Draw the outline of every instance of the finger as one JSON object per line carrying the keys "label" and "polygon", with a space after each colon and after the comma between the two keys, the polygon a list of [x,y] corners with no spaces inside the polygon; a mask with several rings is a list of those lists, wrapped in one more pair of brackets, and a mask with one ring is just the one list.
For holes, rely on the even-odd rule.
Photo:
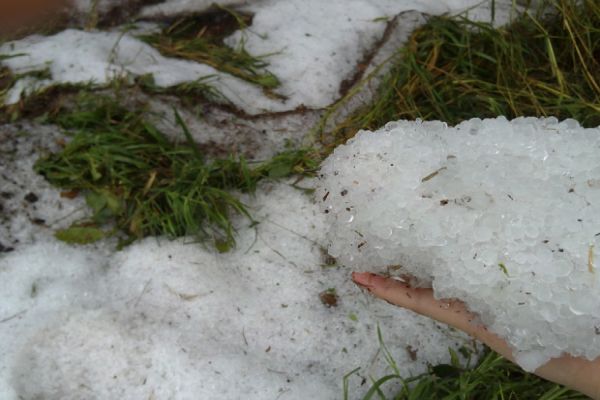
{"label": "finger", "polygon": [[461,301],[455,300],[435,300],[432,289],[422,288],[413,288],[406,284],[395,279],[383,277],[372,273],[358,273],[354,272],[351,277],[355,283],[371,292],[375,296],[391,303],[413,311],[459,329],[481,341],[508,359],[513,360],[512,351],[503,339],[488,331],[486,327],[478,323],[475,315],[471,313]]}

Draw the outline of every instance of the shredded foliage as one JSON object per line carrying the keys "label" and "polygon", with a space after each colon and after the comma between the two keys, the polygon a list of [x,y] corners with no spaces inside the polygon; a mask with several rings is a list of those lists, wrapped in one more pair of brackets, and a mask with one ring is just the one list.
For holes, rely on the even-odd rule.
{"label": "shredded foliage", "polygon": [[225,9],[225,12],[209,14],[213,19],[207,20],[207,16],[194,16],[177,19],[159,33],[140,36],[140,38],[160,51],[163,55],[191,60],[209,65],[219,70],[238,77],[267,89],[274,89],[281,84],[276,76],[267,70],[268,62],[264,61],[268,55],[255,56],[248,53],[242,45],[234,50],[223,43],[224,34],[232,30],[230,28],[225,31],[214,28],[221,26],[232,27],[236,29],[243,28],[249,20],[248,16],[241,15]]}
{"label": "shredded foliage", "polygon": [[[393,373],[372,381],[372,384],[362,399],[366,400],[377,399],[410,400],[432,399],[447,400],[461,399],[478,400],[527,400],[531,399],[548,400],[564,400],[587,399],[584,395],[526,372],[497,353],[488,349],[475,366],[471,366],[471,357],[472,351],[461,347],[460,352],[467,361],[461,365],[459,355],[449,348],[451,363],[434,366],[430,366],[427,373],[409,378],[405,378],[400,375],[398,366],[386,347],[382,338],[381,331],[378,326],[378,336],[381,352]],[[402,388],[392,397],[386,397],[382,389],[385,384],[393,384]],[[344,400],[348,399],[347,389],[349,378],[360,370],[356,368],[344,377]]]}
{"label": "shredded foliage", "polygon": [[[176,117],[187,139],[182,143],[173,143],[144,118],[142,111],[128,111],[110,97],[80,102],[80,109],[57,116],[55,122],[74,132],[74,136],[61,152],[41,158],[34,168],[53,184],[68,191],[83,192],[93,212],[92,220],[79,222],[75,227],[99,228],[111,223],[120,231],[126,233],[129,240],[150,235],[165,235],[172,237],[195,235],[202,239],[212,239],[220,251],[227,251],[234,243],[234,229],[230,219],[232,212],[251,218],[245,206],[231,191],[253,192],[261,179],[286,177],[292,174],[310,174],[318,167],[309,149],[291,150],[284,152],[265,162],[253,165],[241,158],[231,157],[224,159],[206,160],[177,113]],[[88,229],[92,238],[101,237],[99,233]]]}
{"label": "shredded foliage", "polygon": [[322,134],[322,141],[333,147],[351,137],[360,129],[376,129],[389,121],[403,119],[441,120],[453,124],[474,117],[484,118],[504,115],[510,118],[518,116],[555,116],[559,118],[575,118],[585,126],[600,126],[600,3],[594,0],[553,0],[545,2],[545,8],[537,12],[525,12],[505,27],[495,28],[490,24],[471,21],[463,17],[433,17],[411,35],[406,46],[400,50],[391,69],[379,87],[373,103],[358,110],[336,126],[331,134]]}

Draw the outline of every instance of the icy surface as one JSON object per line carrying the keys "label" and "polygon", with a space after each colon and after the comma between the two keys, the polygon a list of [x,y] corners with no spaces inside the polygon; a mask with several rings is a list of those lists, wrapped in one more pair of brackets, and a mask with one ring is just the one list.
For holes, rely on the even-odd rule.
{"label": "icy surface", "polygon": [[592,359],[600,355],[600,284],[594,260],[600,243],[600,129],[582,129],[575,120],[520,118],[511,121],[501,118],[484,120],[474,119],[450,128],[440,122],[391,122],[377,132],[361,132],[346,145],[337,148],[321,167],[322,178],[317,197],[326,199],[321,206],[329,221],[329,253],[345,265],[364,270],[400,265],[399,274],[413,274],[422,283],[433,287],[438,298],[460,298],[481,317],[481,321],[509,342],[520,365],[530,371],[563,352]]}
{"label": "icy surface", "polygon": [[[260,224],[253,228],[241,223],[236,251],[220,255],[189,240],[173,241],[150,238],[115,253],[109,245],[75,247],[57,242],[49,235],[33,244],[17,246],[15,250],[0,257],[0,386],[1,399],[100,399],[177,398],[280,399],[337,398],[342,396],[342,377],[356,367],[362,368],[350,381],[350,392],[353,399],[366,392],[361,380],[381,376],[390,370],[378,348],[376,326],[380,326],[387,344],[405,376],[425,371],[427,363],[449,362],[448,348],[471,347],[471,340],[429,320],[366,296],[350,282],[348,269],[326,266],[320,242],[326,229],[324,218],[311,198],[286,184],[262,186],[259,197],[247,200]],[[338,298],[337,306],[327,307],[321,300],[319,294],[333,287]]]}

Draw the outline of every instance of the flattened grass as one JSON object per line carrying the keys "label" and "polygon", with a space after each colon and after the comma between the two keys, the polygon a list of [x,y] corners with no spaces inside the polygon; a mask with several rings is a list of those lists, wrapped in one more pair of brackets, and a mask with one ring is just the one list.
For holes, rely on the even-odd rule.
{"label": "flattened grass", "polygon": [[441,120],[453,124],[474,117],[484,118],[504,115],[510,118],[523,115],[534,116],[555,116],[559,118],[575,118],[585,126],[600,126],[600,3],[594,0],[554,0],[545,2],[543,9],[524,13],[507,26],[496,29],[490,24],[471,21],[462,17],[433,17],[411,35],[406,46],[399,51],[398,56],[377,92],[373,103],[358,110],[335,127],[332,132],[324,133],[321,139],[325,144],[339,144],[353,136],[360,129],[376,129],[389,121],[403,119]]}
{"label": "flattened grass", "polygon": [[[295,174],[310,174],[318,167],[309,150],[292,150],[284,152],[265,162],[252,164],[240,157],[231,156],[225,159],[209,160],[204,157],[181,119],[176,115],[186,140],[175,144],[145,119],[142,111],[128,111],[110,97],[80,102],[80,109],[66,114],[58,114],[55,122],[74,133],[72,140],[58,153],[41,158],[35,167],[48,181],[70,193],[82,192],[94,215],[89,221],[81,221],[69,231],[59,233],[58,238],[74,242],[82,228],[86,228],[86,233],[95,240],[117,232],[123,232],[129,241],[149,235],[164,235],[171,237],[189,235],[213,241],[219,251],[227,251],[235,242],[231,217],[234,212],[252,219],[245,206],[232,191],[253,192],[260,180],[267,178],[280,178]],[[113,226],[114,230],[106,230],[106,226]]]}
{"label": "flattened grass", "polygon": [[140,36],[140,38],[157,49],[165,56],[182,58],[209,65],[220,71],[230,74],[267,89],[273,89],[280,85],[278,78],[267,70],[268,62],[264,59],[269,55],[261,55],[257,56],[249,54],[242,45],[234,50],[223,43],[224,36],[236,29],[244,28],[250,17],[232,12],[228,10],[221,10],[221,12],[213,13],[203,16],[194,16],[177,19],[166,27],[159,33]]}

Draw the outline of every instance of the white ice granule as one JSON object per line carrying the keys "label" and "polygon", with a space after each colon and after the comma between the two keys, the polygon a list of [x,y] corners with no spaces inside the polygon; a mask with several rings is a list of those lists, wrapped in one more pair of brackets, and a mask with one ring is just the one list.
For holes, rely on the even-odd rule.
{"label": "white ice granule", "polygon": [[600,356],[600,284],[594,258],[600,244],[600,129],[584,129],[574,120],[558,121],[554,118],[518,118],[511,121],[500,117],[496,119],[471,119],[451,128],[441,122],[391,122],[377,132],[361,132],[346,145],[338,147],[322,166],[319,198],[323,199],[322,208],[329,218],[329,253],[347,266],[363,270],[382,270],[389,266],[402,266],[398,273],[411,274],[424,284],[433,286],[437,298],[460,298],[493,331],[508,341],[519,365],[532,371],[551,358],[566,353],[591,359]]}
{"label": "white ice granule", "polygon": [[[392,373],[377,342],[378,325],[403,377],[426,372],[428,364],[449,363],[448,348],[471,347],[471,340],[426,318],[376,300],[357,290],[345,268],[323,265],[322,242],[326,221],[311,197],[284,183],[262,185],[254,198],[244,197],[258,226],[239,221],[236,249],[222,255],[190,238],[173,241],[150,237],[115,253],[109,243],[71,247],[39,232],[34,243],[17,244],[12,252],[0,254],[0,400],[139,399],[330,399],[342,397],[342,377],[356,367],[362,368],[349,381],[350,399],[361,398],[370,386],[363,382]],[[321,302],[319,294],[333,287],[339,299],[336,306],[328,307]],[[392,394],[401,383],[393,382],[382,389]]]}

